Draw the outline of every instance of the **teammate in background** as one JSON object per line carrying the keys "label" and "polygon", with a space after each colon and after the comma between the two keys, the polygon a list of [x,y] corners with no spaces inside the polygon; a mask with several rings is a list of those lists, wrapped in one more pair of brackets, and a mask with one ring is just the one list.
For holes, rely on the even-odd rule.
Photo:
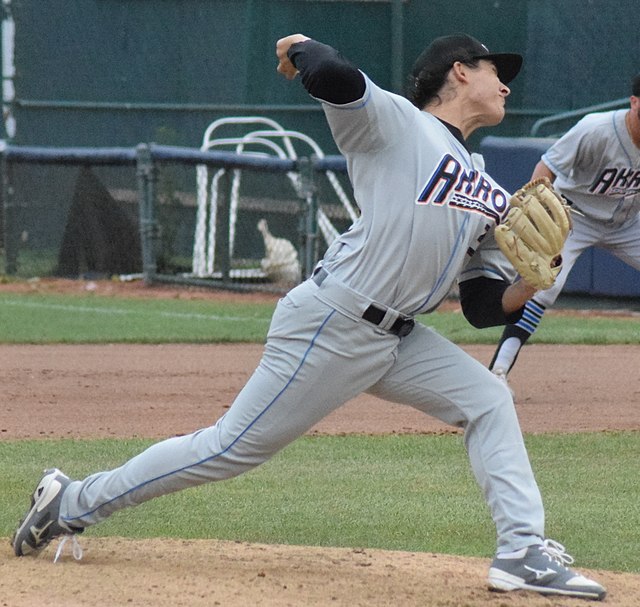
{"label": "teammate in background", "polygon": [[517,322],[506,325],[489,368],[507,385],[507,375],[515,363],[521,348],[537,329],[547,308],[554,304],[579,256],[589,247],[598,246],[606,248],[636,270],[640,269],[640,73],[631,80],[630,109],[588,114],[543,154],[532,175],[531,179],[546,176],[553,182],[557,192],[564,196],[577,212],[572,214],[573,228],[564,245],[562,270],[551,288],[537,293],[526,305],[523,315]]}
{"label": "teammate in background", "polygon": [[[314,275],[290,291],[276,306],[261,363],[226,414],[209,428],[158,443],[118,468],[73,481],[56,469],[46,471],[34,494],[32,506],[11,541],[17,556],[37,551],[58,535],[76,534],[121,509],[175,491],[236,476],[263,463],[342,404],[365,391],[387,400],[408,405],[462,429],[471,464],[497,529],[497,553],[489,573],[489,587],[498,590],[532,589],[542,593],[603,599],[605,588],[566,567],[572,560],[561,545],[545,538],[543,506],[508,390],[485,366],[425,325],[414,322],[414,315],[435,310],[462,273],[461,296],[464,312],[473,325],[480,327],[516,322],[535,290],[519,279],[493,242],[493,227],[507,214],[509,195],[484,172],[482,158],[470,152],[465,141],[478,127],[497,125],[504,118],[508,84],[520,70],[522,58],[514,54],[492,54],[476,40],[463,34],[436,39],[418,58],[411,77],[410,100],[381,89],[333,48],[295,33],[277,42],[278,72],[292,80],[298,73],[309,94],[321,101],[335,141],[345,157],[362,216],[331,245]],[[425,495],[425,512],[412,513],[422,517],[430,509]]]}

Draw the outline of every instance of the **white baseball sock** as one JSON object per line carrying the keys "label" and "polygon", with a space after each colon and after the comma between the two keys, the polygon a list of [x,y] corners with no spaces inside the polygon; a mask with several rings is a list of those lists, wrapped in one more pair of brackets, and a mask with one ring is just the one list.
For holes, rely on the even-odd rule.
{"label": "white baseball sock", "polygon": [[514,361],[523,343],[516,337],[509,337],[501,344],[500,349],[491,369],[493,370],[500,369],[507,373]]}

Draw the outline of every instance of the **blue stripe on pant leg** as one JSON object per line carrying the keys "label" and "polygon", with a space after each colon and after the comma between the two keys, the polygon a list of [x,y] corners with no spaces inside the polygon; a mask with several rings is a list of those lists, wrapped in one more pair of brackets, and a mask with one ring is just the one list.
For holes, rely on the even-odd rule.
{"label": "blue stripe on pant leg", "polygon": [[155,477],[137,485],[113,498],[82,514],[74,517],[63,517],[63,522],[70,523],[91,515],[112,503],[152,483],[160,481],[170,476],[177,474],[204,464],[229,452],[243,437],[263,416],[266,412],[274,406],[282,395],[292,383],[302,368],[317,339],[329,320],[336,311],[331,311],[331,313],[325,318],[311,340],[295,371],[280,391],[265,407],[237,436],[229,445],[220,451],[210,456],[199,461]]}

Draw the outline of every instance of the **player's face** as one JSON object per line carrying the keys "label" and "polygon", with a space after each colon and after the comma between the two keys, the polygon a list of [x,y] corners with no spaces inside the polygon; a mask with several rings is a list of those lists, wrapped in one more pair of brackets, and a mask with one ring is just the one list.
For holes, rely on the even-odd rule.
{"label": "player's face", "polygon": [[505,113],[505,99],[510,93],[510,89],[499,80],[496,66],[491,61],[485,60],[480,60],[477,69],[472,70],[472,77],[474,86],[471,99],[474,104],[478,120],[481,126],[492,126],[498,124],[503,120]]}

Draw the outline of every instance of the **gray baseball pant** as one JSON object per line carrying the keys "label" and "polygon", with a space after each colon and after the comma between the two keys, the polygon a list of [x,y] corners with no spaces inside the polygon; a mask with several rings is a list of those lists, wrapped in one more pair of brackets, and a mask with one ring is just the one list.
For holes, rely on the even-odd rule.
{"label": "gray baseball pant", "polygon": [[464,429],[464,441],[475,476],[482,490],[496,526],[499,551],[515,550],[539,542],[544,535],[544,515],[541,497],[528,458],[512,400],[507,389],[478,361],[432,330],[418,323],[408,336],[400,338],[358,318],[360,308],[340,312],[320,299],[323,287],[308,279],[289,293],[277,304],[260,364],[228,410],[213,426],[157,443],[114,470],[101,472],[70,484],[62,497],[60,521],[79,528],[95,524],[117,511],[169,493],[210,482],[232,478],[261,464],[348,400],[365,391],[393,402],[410,405],[444,422]]}

